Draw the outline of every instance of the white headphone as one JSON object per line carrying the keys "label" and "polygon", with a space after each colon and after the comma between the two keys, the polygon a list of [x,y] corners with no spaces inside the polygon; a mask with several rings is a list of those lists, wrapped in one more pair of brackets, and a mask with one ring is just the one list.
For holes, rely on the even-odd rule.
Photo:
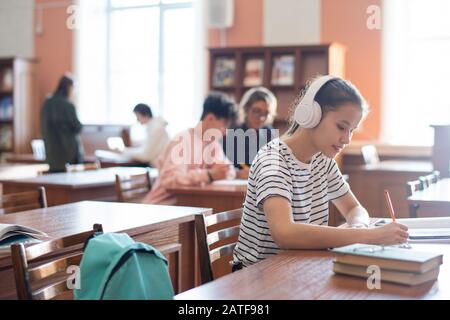
{"label": "white headphone", "polygon": [[327,75],[320,77],[311,83],[304,96],[298,104],[295,111],[294,116],[295,121],[303,128],[312,128],[316,127],[319,123],[321,119],[322,113],[320,104],[314,100],[316,95],[323,85],[332,80],[336,79],[340,79],[339,77]]}

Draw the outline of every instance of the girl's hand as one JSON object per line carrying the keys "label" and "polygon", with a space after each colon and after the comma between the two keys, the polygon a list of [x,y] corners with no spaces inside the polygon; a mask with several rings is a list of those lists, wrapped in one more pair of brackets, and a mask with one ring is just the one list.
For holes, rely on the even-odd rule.
{"label": "girl's hand", "polygon": [[403,243],[407,242],[408,236],[408,227],[402,224],[397,223],[393,222],[386,225],[380,227],[376,227],[368,230],[372,233],[372,243],[375,244],[391,245],[396,244]]}

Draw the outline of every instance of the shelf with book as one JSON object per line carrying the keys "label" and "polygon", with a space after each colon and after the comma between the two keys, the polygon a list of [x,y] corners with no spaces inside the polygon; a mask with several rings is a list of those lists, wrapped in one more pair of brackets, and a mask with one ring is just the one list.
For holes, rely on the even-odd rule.
{"label": "shelf with book", "polygon": [[[345,47],[337,43],[328,43],[330,44],[287,46],[235,47],[210,48],[210,76],[209,89],[218,90],[233,95],[238,103],[245,91],[255,86],[263,86],[269,89],[276,95],[278,102],[278,112],[274,125],[283,132],[285,130],[291,107],[301,90],[310,79],[318,75],[330,74],[345,77]],[[229,76],[222,76],[222,73]]]}
{"label": "shelf with book", "polygon": [[39,108],[36,108],[36,89],[35,60],[23,58],[12,57],[0,59],[0,152],[31,153],[31,140],[39,135]]}

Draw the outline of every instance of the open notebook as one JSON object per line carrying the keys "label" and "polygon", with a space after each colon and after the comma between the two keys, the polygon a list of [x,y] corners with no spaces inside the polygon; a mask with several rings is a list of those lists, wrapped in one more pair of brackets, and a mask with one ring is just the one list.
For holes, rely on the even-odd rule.
{"label": "open notebook", "polygon": [[[412,243],[450,243],[450,217],[433,217],[431,218],[410,218],[396,219],[397,222],[405,225],[408,227],[409,239],[408,241]],[[379,219],[371,219],[370,227],[382,226],[383,225],[392,222],[392,219],[386,218]],[[339,227],[349,227],[346,223]]]}
{"label": "open notebook", "polygon": [[10,251],[10,245],[14,243],[24,243],[29,244],[39,242],[43,240],[48,239],[48,235],[41,231],[28,227],[22,225],[12,224],[0,224],[0,256],[9,255]]}
{"label": "open notebook", "polygon": [[[407,226],[408,227],[409,239],[412,242],[426,242],[430,241],[435,242],[435,241],[444,242],[450,242],[450,217],[434,217],[432,218],[413,218],[397,219],[396,221]],[[384,223],[389,223],[393,220],[389,219],[380,219],[377,223],[377,225],[381,225]]]}

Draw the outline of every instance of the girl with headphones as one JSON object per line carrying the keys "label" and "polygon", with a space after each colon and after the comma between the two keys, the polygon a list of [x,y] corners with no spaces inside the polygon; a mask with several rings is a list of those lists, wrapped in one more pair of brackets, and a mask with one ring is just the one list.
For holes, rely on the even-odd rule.
{"label": "girl with headphones", "polygon": [[[321,249],[343,246],[355,243],[380,244],[391,245],[405,242],[408,236],[407,227],[394,222],[380,227],[369,228],[369,216],[367,211],[357,200],[344,180],[334,158],[351,140],[353,132],[359,125],[363,117],[367,112],[367,106],[359,91],[350,82],[334,76],[322,76],[315,79],[302,93],[295,105],[295,110],[291,127],[286,135],[271,141],[259,151],[250,168],[247,193],[244,205],[238,242],[234,250],[234,265],[247,266],[276,253],[282,249]],[[328,227],[328,201],[332,201],[352,228]]]}

